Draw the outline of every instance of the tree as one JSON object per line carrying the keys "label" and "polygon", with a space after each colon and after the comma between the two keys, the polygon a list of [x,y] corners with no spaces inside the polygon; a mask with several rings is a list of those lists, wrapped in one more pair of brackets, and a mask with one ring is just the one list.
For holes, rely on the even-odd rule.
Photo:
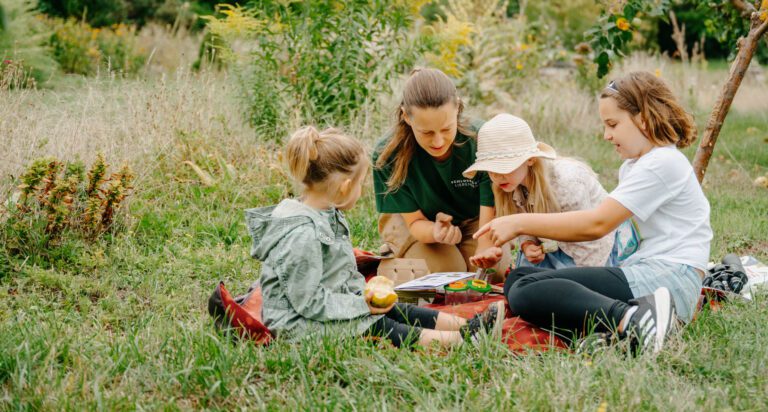
{"label": "tree", "polygon": [[[714,7],[712,0],[700,0],[702,8],[706,7],[711,11],[713,20],[718,21],[718,26],[727,32],[741,34],[734,46],[739,49],[729,71],[729,76],[722,88],[708,121],[695,155],[693,166],[699,182],[703,181],[716,141],[733,100],[760,42],[768,29],[768,0],[756,0],[754,4],[744,0],[722,1]],[[640,0],[629,0],[625,1],[614,1],[605,7],[597,24],[590,30],[585,33],[590,39],[590,43],[595,51],[595,60],[598,77],[606,76],[614,60],[623,56],[623,51],[632,39],[632,20],[640,13],[652,16],[664,16],[670,5],[669,0],[644,1]],[[743,19],[748,19],[748,30],[744,34],[741,22],[727,19],[727,14],[721,12],[720,7],[730,7],[737,11]]]}

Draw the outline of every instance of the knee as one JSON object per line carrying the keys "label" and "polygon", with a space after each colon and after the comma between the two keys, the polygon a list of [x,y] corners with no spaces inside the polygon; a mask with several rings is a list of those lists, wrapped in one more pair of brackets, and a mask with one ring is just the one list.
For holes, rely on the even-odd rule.
{"label": "knee", "polygon": [[507,302],[509,306],[512,313],[519,316],[523,314],[528,306],[527,303],[526,294],[522,291],[521,282],[519,281],[511,285],[506,295]]}

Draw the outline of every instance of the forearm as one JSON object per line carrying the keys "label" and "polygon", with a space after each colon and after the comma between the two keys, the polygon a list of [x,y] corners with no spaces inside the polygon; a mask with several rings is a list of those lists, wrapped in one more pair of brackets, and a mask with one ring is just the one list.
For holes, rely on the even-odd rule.
{"label": "forearm", "polygon": [[[479,216],[479,227],[483,226],[495,218],[495,208],[487,206],[481,206]],[[479,253],[489,248],[494,246],[493,242],[489,234],[486,234],[477,239],[478,241],[477,247],[475,253]]]}
{"label": "forearm", "polygon": [[569,242],[580,242],[598,239],[604,236],[614,229],[611,222],[602,218],[596,209],[584,210],[549,214],[541,213],[519,214],[519,234]]}
{"label": "forearm", "polygon": [[418,241],[422,243],[429,244],[437,242],[434,238],[434,222],[424,219],[413,221],[408,228],[411,235]]}

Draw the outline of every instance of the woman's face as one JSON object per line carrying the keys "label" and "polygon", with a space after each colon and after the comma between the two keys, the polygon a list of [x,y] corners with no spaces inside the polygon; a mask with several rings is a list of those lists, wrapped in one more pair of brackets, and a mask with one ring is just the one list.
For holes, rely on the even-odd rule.
{"label": "woman's face", "polygon": [[599,113],[604,125],[604,139],[608,141],[615,146],[615,149],[622,159],[636,159],[647,153],[653,148],[653,144],[646,138],[643,132],[637,125],[638,123],[644,128],[644,124],[638,115],[634,117],[628,112],[619,108],[617,102],[614,98],[608,97],[599,99]]}
{"label": "woman's face", "polygon": [[513,192],[518,186],[524,182],[528,175],[529,168],[532,166],[535,160],[529,159],[516,169],[509,173],[503,174],[488,172],[489,176],[493,183],[497,185],[502,191],[509,193]]}
{"label": "woman's face", "polygon": [[406,123],[411,126],[417,142],[420,147],[437,160],[445,160],[450,156],[452,145],[456,137],[458,124],[458,108],[455,102],[449,102],[437,108],[419,108],[415,107],[411,108],[409,112],[404,113]]}

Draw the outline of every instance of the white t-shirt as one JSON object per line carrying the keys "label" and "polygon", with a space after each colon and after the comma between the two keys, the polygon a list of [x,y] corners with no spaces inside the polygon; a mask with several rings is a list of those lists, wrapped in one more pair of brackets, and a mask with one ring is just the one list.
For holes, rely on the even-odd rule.
{"label": "white t-shirt", "polygon": [[630,265],[644,259],[658,259],[676,263],[686,264],[705,272],[709,256],[710,244],[713,234],[710,225],[710,206],[695,176],[693,169],[685,156],[672,145],[663,147],[656,147],[639,158],[625,161],[619,170],[619,185],[609,195],[633,213],[642,239],[638,250],[625,261],[623,266]]}

